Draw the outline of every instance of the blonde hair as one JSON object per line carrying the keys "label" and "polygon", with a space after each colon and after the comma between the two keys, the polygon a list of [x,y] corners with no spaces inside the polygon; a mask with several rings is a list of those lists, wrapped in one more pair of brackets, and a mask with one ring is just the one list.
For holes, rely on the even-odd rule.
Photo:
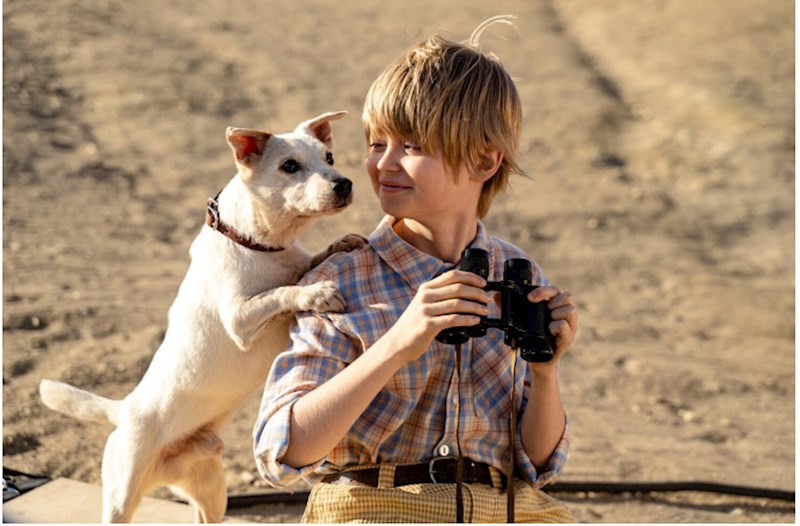
{"label": "blonde hair", "polygon": [[497,23],[511,24],[510,17],[493,17],[478,26],[467,43],[458,43],[435,36],[410,48],[406,54],[388,66],[373,83],[367,94],[362,117],[368,144],[378,135],[414,141],[426,152],[441,151],[446,166],[454,172],[464,162],[473,172],[492,163],[487,154],[493,150],[502,153],[503,159],[497,172],[484,183],[478,207],[478,217],[485,217],[494,195],[507,188],[510,173],[524,174],[516,162],[522,116],[521,103],[513,80],[497,58],[483,53],[478,48],[478,40],[487,27]]}

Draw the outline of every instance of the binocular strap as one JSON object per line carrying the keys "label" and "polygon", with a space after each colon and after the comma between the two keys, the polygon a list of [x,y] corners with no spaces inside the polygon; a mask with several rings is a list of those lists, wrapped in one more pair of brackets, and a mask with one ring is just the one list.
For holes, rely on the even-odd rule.
{"label": "binocular strap", "polygon": [[[454,371],[457,395],[456,400],[456,409],[455,432],[457,455],[456,482],[456,523],[464,523],[463,488],[464,464],[460,440],[461,400],[461,344],[455,344],[455,366]],[[512,359],[511,368],[512,377],[510,419],[510,461],[507,474],[507,523],[515,523],[514,480],[514,476],[516,460],[516,434],[517,426],[516,395],[516,367],[517,349],[513,347],[511,355]]]}
{"label": "binocular strap", "polygon": [[515,396],[516,378],[517,348],[512,348],[512,362],[511,366],[512,378],[510,416],[510,464],[508,468],[507,479],[507,523],[515,523],[514,478],[516,459],[516,438],[517,416]]}
{"label": "binocular strap", "polygon": [[460,441],[461,398],[461,344],[456,344],[455,349],[455,369],[454,371],[456,383],[456,409],[455,431],[457,454],[456,483],[456,523],[464,523],[463,492],[463,485],[464,465],[462,451]]}

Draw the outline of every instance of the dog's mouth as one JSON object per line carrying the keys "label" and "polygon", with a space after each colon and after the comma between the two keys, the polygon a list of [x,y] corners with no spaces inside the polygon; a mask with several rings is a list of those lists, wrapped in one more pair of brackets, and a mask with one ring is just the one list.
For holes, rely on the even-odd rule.
{"label": "dog's mouth", "polygon": [[353,193],[352,184],[350,180],[345,178],[338,178],[330,182],[330,186],[326,186],[325,191],[311,198],[307,198],[293,201],[296,203],[295,214],[297,218],[311,218],[324,215],[330,215],[338,213],[348,207],[353,201]]}
{"label": "dog's mouth", "polygon": [[320,211],[321,214],[325,215],[330,214],[334,214],[340,212],[348,207],[352,202],[352,197],[348,196],[348,197],[340,199],[335,203],[331,206]]}
{"label": "dog's mouth", "polygon": [[340,212],[348,207],[352,202],[352,194],[345,197],[339,197],[331,200],[331,201],[313,209],[307,209],[297,210],[297,213],[296,217],[300,219],[309,219],[320,216],[327,215],[332,215]]}
{"label": "dog's mouth", "polygon": [[341,210],[348,207],[352,202],[353,200],[353,196],[352,192],[346,196],[342,198],[340,198],[340,201],[337,206],[334,207],[334,210]]}

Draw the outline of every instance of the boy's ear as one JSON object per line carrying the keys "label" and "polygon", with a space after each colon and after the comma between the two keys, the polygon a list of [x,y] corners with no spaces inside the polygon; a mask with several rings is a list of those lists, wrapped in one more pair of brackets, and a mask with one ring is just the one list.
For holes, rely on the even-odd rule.
{"label": "boy's ear", "polygon": [[266,132],[256,130],[239,128],[228,127],[226,131],[226,138],[234,153],[237,163],[247,167],[253,167],[262,157],[268,141],[272,135]]}
{"label": "boy's ear", "polygon": [[496,174],[500,167],[504,158],[503,153],[496,150],[492,150],[490,149],[480,154],[478,166],[477,165],[478,173],[474,174],[482,183],[488,180]]}
{"label": "boy's ear", "polygon": [[330,124],[331,121],[340,119],[347,115],[348,111],[338,111],[325,113],[309,120],[299,124],[296,131],[306,131],[323,143],[330,149],[332,148],[332,128]]}

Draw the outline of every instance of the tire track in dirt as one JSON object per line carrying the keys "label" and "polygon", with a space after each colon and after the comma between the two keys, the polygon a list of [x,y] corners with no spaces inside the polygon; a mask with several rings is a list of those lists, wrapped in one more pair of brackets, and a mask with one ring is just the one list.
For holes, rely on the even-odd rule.
{"label": "tire track in dirt", "polygon": [[573,50],[577,65],[585,69],[589,74],[597,91],[605,97],[610,103],[605,107],[592,127],[594,131],[593,135],[600,153],[593,163],[595,167],[617,168],[623,171],[627,163],[625,158],[620,149],[621,136],[624,128],[633,119],[633,113],[631,107],[625,100],[623,90],[618,81],[607,72],[603,70],[594,56],[570,33],[552,0],[544,1],[542,11],[549,18],[551,27]]}

